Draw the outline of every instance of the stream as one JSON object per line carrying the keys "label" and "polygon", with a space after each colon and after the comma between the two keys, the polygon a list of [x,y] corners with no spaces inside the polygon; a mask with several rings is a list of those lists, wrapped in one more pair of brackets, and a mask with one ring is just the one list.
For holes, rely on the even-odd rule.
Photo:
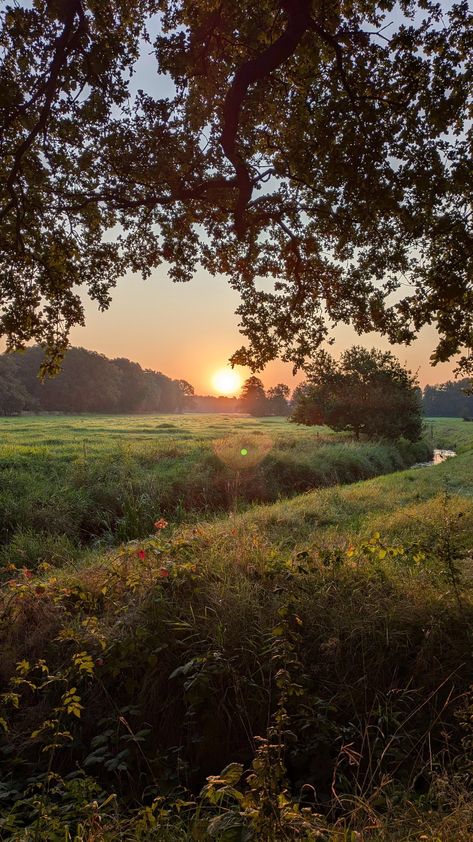
{"label": "stream", "polygon": [[433,459],[430,461],[416,463],[411,467],[418,468],[431,466],[439,464],[457,455],[455,451],[446,449],[434,449],[433,455]]}

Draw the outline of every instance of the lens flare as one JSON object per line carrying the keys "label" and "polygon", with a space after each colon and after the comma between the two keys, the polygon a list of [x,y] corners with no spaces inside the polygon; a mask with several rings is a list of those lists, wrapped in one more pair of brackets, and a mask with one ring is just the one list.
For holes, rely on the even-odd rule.
{"label": "lens flare", "polygon": [[218,458],[230,469],[238,472],[248,470],[254,468],[263,461],[270,451],[273,445],[272,439],[266,434],[249,433],[245,434],[235,434],[212,442],[213,449]]}

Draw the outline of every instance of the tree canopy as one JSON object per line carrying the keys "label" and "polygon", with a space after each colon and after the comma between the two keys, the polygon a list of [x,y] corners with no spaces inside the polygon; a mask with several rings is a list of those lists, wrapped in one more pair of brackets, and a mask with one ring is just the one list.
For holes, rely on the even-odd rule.
{"label": "tree canopy", "polygon": [[268,414],[278,416],[284,416],[289,414],[289,408],[290,388],[285,384],[280,383],[275,386],[268,389],[266,395],[268,403]]}
{"label": "tree canopy", "polygon": [[239,400],[239,405],[242,411],[256,417],[262,417],[268,414],[268,403],[265,390],[262,382],[257,376],[250,376],[243,384]]}
{"label": "tree canopy", "polygon": [[290,391],[289,387],[285,384],[280,383],[270,388],[266,391],[260,378],[253,375],[246,379],[242,387],[241,392],[237,406],[240,411],[244,412],[256,417],[273,416],[285,416],[289,414],[289,403]]}
{"label": "tree canopy", "polygon": [[[213,273],[223,273],[241,294],[240,327],[249,344],[235,353],[232,361],[259,369],[276,356],[300,366],[329,334],[332,323],[352,323],[358,332],[379,330],[395,342],[409,342],[423,324],[437,323],[440,337],[434,360],[445,360],[465,347],[464,370],[468,370],[473,328],[471,193],[471,130],[468,126],[473,31],[467,1],[453,2],[448,9],[433,0],[352,0],[319,4],[312,0],[227,0],[223,3],[194,0],[40,0],[28,3],[5,3],[0,13],[0,329],[12,349],[32,340],[48,345],[52,364],[62,356],[71,326],[84,323],[81,285],[102,309],[108,306],[114,285],[127,269],[147,276],[163,262],[176,282],[190,280],[198,265]],[[156,91],[133,93],[129,77],[144,50],[156,58]],[[160,95],[158,81],[166,80],[166,92]],[[150,23],[160,22],[156,36]]]}
{"label": "tree canopy", "polygon": [[[132,413],[137,412],[171,412],[182,411],[186,395],[193,392],[192,387],[185,381],[172,380],[159,372],[142,369],[139,364],[124,358],[111,360],[101,354],[81,348],[70,348],[65,355],[61,371],[58,376],[41,383],[37,376],[44,351],[39,347],[33,347],[23,353],[0,355],[0,414],[11,414],[24,410],[72,412]],[[183,395],[184,383],[186,387]]]}
{"label": "tree canopy", "polygon": [[441,384],[433,386],[427,385],[423,392],[423,402],[424,412],[426,416],[454,417],[460,417],[473,418],[473,396],[471,388],[471,382],[468,378],[455,382],[451,381]]}
{"label": "tree canopy", "polygon": [[422,413],[421,392],[413,375],[403,367],[391,353],[355,346],[342,354],[340,360],[336,361],[327,353],[319,351],[310,367],[308,381],[296,391],[292,421],[310,426],[321,424],[339,431],[353,431],[358,439],[361,432],[369,437],[380,437],[396,439],[402,436],[412,441],[419,440],[422,430]]}
{"label": "tree canopy", "polygon": [[11,415],[19,413],[26,408],[32,408],[35,404],[34,400],[25,387],[19,378],[16,364],[12,356],[2,355],[0,358],[0,414],[5,415]]}

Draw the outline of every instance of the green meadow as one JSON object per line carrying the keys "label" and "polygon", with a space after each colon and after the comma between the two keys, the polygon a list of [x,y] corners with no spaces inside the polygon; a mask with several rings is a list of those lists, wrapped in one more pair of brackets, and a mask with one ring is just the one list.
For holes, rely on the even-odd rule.
{"label": "green meadow", "polygon": [[405,467],[429,457],[429,443],[358,443],[324,428],[301,428],[281,418],[257,419],[219,415],[213,416],[144,415],[140,416],[31,416],[0,419],[0,560],[33,566],[52,558],[59,564],[78,557],[88,547],[106,546],[150,534],[154,522],[163,516],[174,524],[205,519],[261,501],[272,501],[317,487],[355,481]]}
{"label": "green meadow", "polygon": [[[21,418],[2,421],[2,473],[12,478],[17,469],[25,489],[34,474],[39,488],[57,489],[48,517],[57,530],[26,521],[4,545],[4,581],[1,604],[1,657],[0,838],[26,840],[209,842],[316,842],[470,842],[472,838],[473,658],[473,425],[456,419],[427,420],[424,443],[415,446],[354,442],[323,429],[299,428],[279,419],[256,420],[226,417]],[[58,531],[55,510],[63,517],[62,498],[81,489],[86,501],[101,483],[119,498],[124,480],[133,485],[143,470],[142,494],[153,479],[162,483],[168,461],[170,474],[193,489],[181,507],[171,495],[168,509],[153,496],[148,519],[136,513],[137,490],[132,491],[134,526],[120,533],[122,513],[91,541],[72,531]],[[196,476],[201,484],[205,464],[209,487],[221,473],[228,496],[198,501]],[[405,467],[425,458],[433,446],[456,450],[458,456],[433,467]],[[27,532],[34,546],[44,544],[42,557],[7,558],[7,549],[26,547]],[[67,543],[70,554],[55,554],[54,541]]]}

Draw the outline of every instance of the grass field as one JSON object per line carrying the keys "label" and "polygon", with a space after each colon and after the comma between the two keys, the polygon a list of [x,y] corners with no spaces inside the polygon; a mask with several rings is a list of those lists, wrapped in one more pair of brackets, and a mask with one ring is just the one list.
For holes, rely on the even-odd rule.
{"label": "grass field", "polygon": [[[0,748],[0,839],[107,842],[117,839],[171,842],[281,842],[285,840],[321,842],[471,842],[473,835],[472,767],[473,729],[473,576],[473,423],[437,418],[426,425],[430,445],[456,450],[458,456],[436,467],[406,469],[364,481],[320,487],[286,499],[250,505],[204,519],[177,520],[114,548],[95,547],[75,560],[46,558],[35,575],[9,567],[0,605],[0,677],[4,691],[0,720],[5,733]],[[273,451],[261,447],[260,455],[303,453],[313,463],[331,447],[338,454],[361,456],[352,443],[309,430],[288,427],[280,421],[254,422],[232,418],[233,429],[219,452],[230,462],[246,443],[271,435]],[[116,458],[111,436],[129,429],[131,419],[85,419],[101,465],[104,446]],[[60,419],[17,419],[24,439],[12,442],[14,459],[29,448],[27,424],[38,423],[42,437],[49,423],[60,426]],[[183,418],[149,423],[174,423],[196,437],[198,423],[210,449],[213,436],[205,419]],[[65,450],[79,460],[81,438]]]}
{"label": "grass field", "polygon": [[85,547],[111,544],[149,534],[159,516],[177,523],[197,521],[259,501],[272,501],[315,487],[351,482],[404,467],[428,457],[428,444],[356,443],[344,435],[335,435],[327,429],[298,427],[283,419],[257,419],[227,416],[32,416],[0,420],[0,560],[33,566],[51,557],[57,562],[76,559]]}

